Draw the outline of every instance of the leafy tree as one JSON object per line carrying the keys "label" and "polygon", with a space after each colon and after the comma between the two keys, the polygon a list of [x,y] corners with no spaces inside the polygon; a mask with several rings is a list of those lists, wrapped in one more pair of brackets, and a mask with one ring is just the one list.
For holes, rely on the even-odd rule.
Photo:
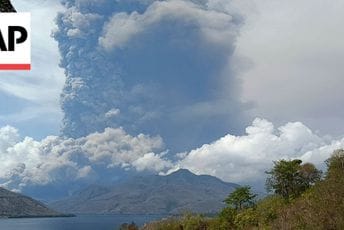
{"label": "leafy tree", "polygon": [[241,210],[244,208],[250,207],[254,205],[255,201],[253,200],[255,199],[257,195],[256,194],[252,194],[251,189],[249,186],[243,186],[245,187],[240,187],[236,189],[225,199],[225,203],[230,207],[232,207],[236,210]]}
{"label": "leafy tree", "polygon": [[342,176],[344,171],[344,150],[342,149],[341,149],[334,151],[334,153],[332,155],[326,162],[328,169],[326,177],[329,178],[336,178]]}
{"label": "leafy tree", "polygon": [[317,170],[315,166],[309,163],[303,164],[302,165],[302,161],[297,159],[288,161],[286,160],[282,160],[274,162],[274,166],[271,171],[265,172],[270,175],[267,179],[266,184],[268,191],[272,191],[276,194],[280,194],[283,198],[288,199],[297,197],[301,194],[316,182],[321,179],[321,171]]}
{"label": "leafy tree", "polygon": [[306,190],[316,183],[316,182],[320,181],[322,174],[322,172],[316,168],[313,164],[309,163],[305,163],[301,165],[299,169],[299,179],[299,188],[300,192],[302,192]]}

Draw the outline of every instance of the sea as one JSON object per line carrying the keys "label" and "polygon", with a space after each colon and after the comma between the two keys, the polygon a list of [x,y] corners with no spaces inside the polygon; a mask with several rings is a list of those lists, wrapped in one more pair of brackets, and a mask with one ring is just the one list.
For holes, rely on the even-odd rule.
{"label": "sea", "polygon": [[123,223],[130,223],[134,222],[139,226],[141,226],[148,222],[161,219],[165,217],[161,215],[78,215],[75,217],[47,218],[29,218],[7,219],[0,219],[0,230],[118,230]]}

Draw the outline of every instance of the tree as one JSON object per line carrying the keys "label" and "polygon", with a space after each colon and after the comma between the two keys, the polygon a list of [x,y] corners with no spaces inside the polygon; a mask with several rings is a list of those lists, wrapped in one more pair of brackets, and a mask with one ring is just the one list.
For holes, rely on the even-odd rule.
{"label": "tree", "polygon": [[342,149],[341,149],[334,151],[334,152],[330,158],[326,160],[326,163],[328,168],[326,177],[329,178],[334,178],[339,179],[336,177],[340,176],[339,177],[343,175],[344,171],[344,150]]}
{"label": "tree", "polygon": [[286,160],[282,160],[274,162],[274,166],[271,171],[265,172],[270,175],[267,179],[266,184],[268,191],[272,191],[276,194],[280,194],[283,198],[288,199],[297,197],[321,179],[322,172],[316,169],[316,168],[313,164],[309,163],[302,164],[301,160],[296,159],[288,161]]}
{"label": "tree", "polygon": [[302,192],[306,190],[312,186],[318,181],[320,181],[322,174],[322,172],[316,168],[313,164],[309,163],[305,163],[301,165],[299,171],[299,183],[300,181],[299,187],[300,185],[299,190]]}
{"label": "tree", "polygon": [[240,210],[244,208],[253,206],[255,202],[254,201],[255,197],[257,196],[256,194],[252,194],[251,189],[249,186],[243,186],[245,187],[240,187],[235,189],[225,200],[225,202],[229,207],[233,207],[236,210]]}
{"label": "tree", "polygon": [[330,158],[326,162],[328,167],[326,175],[323,180],[317,183],[292,202],[288,203],[278,212],[278,216],[272,224],[272,229],[344,229],[344,150],[336,150]]}

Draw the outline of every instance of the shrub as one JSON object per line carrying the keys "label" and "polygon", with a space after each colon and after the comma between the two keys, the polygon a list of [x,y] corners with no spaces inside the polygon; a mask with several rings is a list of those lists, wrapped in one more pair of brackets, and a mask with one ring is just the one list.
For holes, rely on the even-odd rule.
{"label": "shrub", "polygon": [[258,226],[258,218],[256,210],[253,209],[253,208],[250,208],[246,209],[237,214],[235,218],[234,223],[237,229],[250,229]]}

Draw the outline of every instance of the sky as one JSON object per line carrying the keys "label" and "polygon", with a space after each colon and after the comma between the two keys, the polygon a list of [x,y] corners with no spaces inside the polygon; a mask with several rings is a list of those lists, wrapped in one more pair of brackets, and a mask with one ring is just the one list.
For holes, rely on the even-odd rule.
{"label": "sky", "polygon": [[258,186],[264,183],[264,172],[270,168],[273,160],[298,158],[312,162],[324,170],[324,162],[333,150],[344,147],[343,99],[341,89],[344,67],[340,62],[344,57],[343,30],[340,24],[344,19],[344,5],[343,1],[305,0],[277,1],[259,0],[172,0],[166,1],[144,0],[97,0],[38,0],[34,1],[12,0],[18,11],[30,11],[32,15],[32,70],[28,72],[0,72],[0,168],[0,184],[10,189],[40,195],[43,190],[63,195],[80,186],[98,181],[110,183],[124,175],[139,173],[158,173],[162,175],[184,167],[197,174],[209,174],[229,182]]}

